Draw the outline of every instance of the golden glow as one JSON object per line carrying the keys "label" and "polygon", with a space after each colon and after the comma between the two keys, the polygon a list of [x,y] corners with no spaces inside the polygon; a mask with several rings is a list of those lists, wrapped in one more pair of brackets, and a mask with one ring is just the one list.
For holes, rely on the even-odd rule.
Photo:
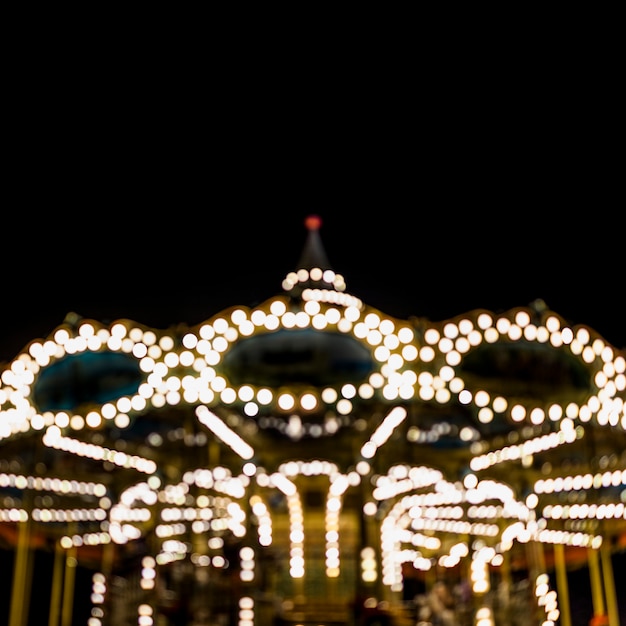
{"label": "golden glow", "polygon": [[[39,504],[29,509],[8,499],[0,507],[0,522],[53,524],[91,521],[101,524],[101,532],[62,536],[62,548],[134,541],[153,525],[160,544],[158,555],[142,564],[140,586],[147,591],[154,586],[156,566],[188,557],[200,567],[227,568],[222,544],[204,541],[204,555],[185,539],[187,534],[227,533],[268,547],[276,539],[270,492],[279,491],[287,506],[290,575],[295,579],[305,578],[305,511],[300,497],[307,478],[325,476],[324,563],[327,578],[341,576],[340,522],[346,494],[362,482],[368,490],[362,510],[368,522],[380,523],[379,545],[361,550],[360,574],[364,583],[381,582],[394,592],[402,589],[402,563],[418,568],[454,567],[463,559],[470,559],[472,587],[478,598],[490,591],[489,567],[499,567],[514,542],[536,542],[597,548],[605,538],[592,529],[626,519],[626,470],[602,456],[591,473],[550,467],[523,498],[509,486],[483,476],[490,468],[507,463],[527,467],[544,452],[579,441],[590,425],[623,433],[626,429],[626,358],[585,326],[572,328],[556,314],[521,308],[501,314],[477,312],[440,323],[390,318],[346,293],[343,276],[316,268],[287,274],[283,285],[288,292],[311,280],[325,282],[324,289],[304,288],[299,308],[283,295],[252,309],[238,306],[183,332],[145,329],[127,320],[106,326],[90,320],[56,329],[48,339],[31,342],[0,374],[0,443],[33,434],[51,449],[107,465],[136,477],[119,497],[104,485],[2,471],[0,487],[36,491],[38,499],[57,494],[74,498],[74,506],[65,508]],[[338,382],[319,389],[309,385],[271,388],[229,381],[223,369],[224,360],[240,339],[289,329],[303,329],[349,335],[371,355],[372,369],[361,381]],[[201,434],[227,446],[242,460],[239,476],[219,465],[186,472],[179,482],[163,483],[148,446],[140,455],[126,452],[123,445],[100,446],[97,435],[113,425],[123,431],[146,414],[183,406],[193,407]],[[479,347],[528,343],[563,354],[589,376],[588,388],[573,397],[550,398],[549,402],[518,395],[514,397],[472,381],[463,366]],[[105,351],[123,353],[135,360],[143,378],[136,392],[102,404],[39,413],[33,399],[33,389],[43,371],[68,355]],[[476,425],[456,433],[461,442],[472,442],[463,482],[448,480],[439,468],[396,464],[381,472],[376,464],[406,427],[406,445],[417,445],[425,432],[412,424],[411,408],[461,406],[476,418]],[[256,465],[255,450],[246,440],[249,432],[279,422],[291,438],[328,435],[353,426],[360,456],[343,472],[324,459],[295,460],[269,470]],[[543,574],[536,579],[535,594],[549,624],[560,617],[555,595]],[[255,549],[247,546],[239,554],[242,586],[255,580]],[[477,429],[503,421],[510,436],[481,442]],[[239,605],[239,625],[254,624],[254,601],[244,594]],[[93,605],[102,607],[107,581],[99,575],[93,579]],[[151,625],[154,611],[149,604],[138,604],[138,624]],[[493,624],[489,608],[477,605],[476,624]],[[96,495],[98,504],[81,505],[83,495]],[[369,423],[367,405],[376,406],[376,423]],[[562,522],[563,530],[547,528],[550,521]],[[559,504],[545,496],[564,494]],[[319,423],[306,424],[312,413]],[[246,536],[253,525],[257,536]],[[156,434],[149,443],[160,444]]]}

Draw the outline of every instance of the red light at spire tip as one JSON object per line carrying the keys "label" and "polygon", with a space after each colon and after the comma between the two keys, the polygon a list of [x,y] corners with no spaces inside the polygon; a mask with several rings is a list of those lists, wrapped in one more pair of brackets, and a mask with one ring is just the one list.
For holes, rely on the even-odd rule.
{"label": "red light at spire tip", "polygon": [[317,215],[309,215],[305,221],[305,225],[308,230],[319,230],[322,224],[321,218]]}

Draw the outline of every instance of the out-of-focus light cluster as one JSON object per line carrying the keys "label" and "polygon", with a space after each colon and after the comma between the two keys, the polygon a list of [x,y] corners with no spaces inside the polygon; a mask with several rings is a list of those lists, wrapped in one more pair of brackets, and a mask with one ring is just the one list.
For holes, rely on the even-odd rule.
{"label": "out-of-focus light cluster", "polygon": [[241,547],[239,554],[240,558],[240,579],[244,582],[250,582],[254,581],[255,573],[255,552],[253,548],[249,546]]}
{"label": "out-of-focus light cluster", "polygon": [[494,618],[493,613],[490,607],[484,606],[479,608],[476,612],[475,617],[475,626],[494,626]]}
{"label": "out-of-focus light cluster", "polygon": [[[30,511],[12,500],[0,509],[0,521],[56,523],[98,522],[102,532],[62,536],[63,549],[111,542],[122,544],[140,538],[148,525],[156,521],[155,534],[161,541],[160,552],[142,563],[141,588],[154,589],[155,567],[190,556],[190,544],[182,539],[187,533],[244,536],[248,530],[244,503],[254,476],[259,489],[279,489],[286,498],[289,518],[290,574],[295,580],[304,577],[304,514],[298,486],[299,476],[328,475],[325,517],[325,575],[333,579],[340,574],[340,518],[344,494],[372,471],[372,460],[407,417],[406,403],[460,404],[469,409],[481,425],[503,420],[513,429],[555,424],[555,431],[492,450],[475,429],[465,428],[458,437],[472,445],[471,471],[477,473],[510,461],[529,466],[534,456],[581,439],[592,419],[597,426],[626,431],[626,358],[585,327],[571,328],[557,315],[522,309],[498,315],[481,311],[438,324],[393,320],[346,293],[343,276],[319,268],[289,273],[282,284],[286,292],[302,289],[299,311],[286,296],[274,298],[253,309],[232,308],[180,335],[143,328],[127,320],[105,326],[89,320],[58,328],[48,340],[34,341],[0,373],[0,442],[38,432],[47,447],[148,476],[147,480],[128,487],[115,502],[103,484],[0,473],[0,486],[93,500],[95,505],[62,509],[40,505]],[[513,542],[538,541],[598,547],[603,538],[582,532],[550,531],[544,526],[547,520],[626,519],[624,502],[551,504],[539,509],[540,497],[555,493],[625,487],[626,469],[538,480],[526,502],[519,501],[508,486],[469,474],[462,482],[449,483],[437,469],[399,464],[372,478],[374,489],[363,510],[369,519],[382,514],[380,529],[382,582],[395,592],[402,589],[402,563],[411,562],[416,568],[453,567],[471,553],[473,590],[480,596],[489,590],[488,565],[497,566]],[[280,390],[249,384],[235,385],[224,372],[223,360],[237,342],[278,331],[305,330],[345,334],[369,349],[374,367],[364,382]],[[181,405],[195,407],[195,418],[247,465],[239,477],[223,467],[187,472],[180,483],[161,485],[156,461],[79,439],[111,426],[123,431],[144,414]],[[471,385],[463,378],[464,359],[480,346],[523,342],[566,353],[590,373],[590,390],[587,397],[547,403],[530,399],[508,398]],[[274,427],[293,439],[331,435],[353,422],[358,408],[373,399],[390,404],[389,412],[362,446],[356,469],[345,474],[326,461],[288,462],[275,471],[259,470],[253,461],[256,451],[216,413],[217,407],[232,410],[262,427]],[[142,377],[136,392],[102,404],[69,411],[38,411],[32,398],[40,373],[68,356],[89,353],[122,353],[135,360]],[[272,544],[272,518],[264,499],[256,494],[249,498],[250,512],[258,522],[258,542],[262,547]],[[547,616],[543,626],[552,626],[558,619],[556,596],[539,576],[535,593]],[[227,567],[218,537],[211,536],[206,547],[213,555],[191,552],[191,560],[199,566]],[[100,574],[93,581],[91,626],[101,626],[106,583]],[[243,583],[255,580],[255,552],[248,546],[240,551],[240,576]],[[365,583],[377,580],[376,553],[369,547],[361,552],[361,575]],[[254,624],[254,602],[247,596],[240,598],[238,626]],[[444,549],[432,532],[472,535],[473,542],[460,541]],[[146,603],[138,607],[138,626],[153,626],[153,609]],[[476,626],[491,626],[494,618],[485,606],[476,612]],[[325,415],[322,423],[308,424],[310,415]],[[308,287],[309,282],[325,282],[329,289]],[[413,429],[411,436],[416,441],[425,434]]]}
{"label": "out-of-focus light cluster", "polygon": [[140,587],[145,590],[151,590],[155,588],[156,580],[156,570],[157,562],[152,556],[144,556],[141,562],[140,583]]}
{"label": "out-of-focus light cluster", "polygon": [[[512,544],[512,536],[517,539],[524,529],[531,535],[528,524],[532,517],[527,506],[515,498],[512,490],[509,486],[490,480],[479,480],[475,474],[468,474],[462,483],[452,483],[443,479],[442,474],[423,468],[408,468],[404,466],[394,466],[387,477],[378,477],[378,483],[385,485],[386,490],[378,493],[394,499],[394,503],[381,523],[381,553],[383,572],[383,582],[395,590],[403,589],[402,563],[411,561],[416,569],[429,570],[433,565],[433,554],[439,553],[438,565],[445,567],[455,567],[469,552],[467,544],[462,542],[453,545],[447,553],[440,553],[440,542],[424,535],[424,531],[431,532],[453,533],[459,536],[469,535],[478,538],[476,546],[481,546],[479,554],[474,546],[471,558],[486,560],[493,565],[501,563],[502,552],[509,549]],[[406,489],[410,481],[414,488],[419,487],[428,489],[424,493],[407,495],[395,501],[395,496]],[[494,519],[510,519],[510,523],[503,532]],[[400,491],[388,487],[396,484],[401,485]],[[494,541],[494,546],[483,544],[486,540]],[[483,585],[485,581],[478,581],[477,586]]]}
{"label": "out-of-focus light cluster", "polygon": [[543,573],[536,578],[535,585],[535,594],[538,606],[544,610],[545,614],[545,619],[540,626],[554,626],[559,622],[560,612],[558,606],[556,591],[550,589],[549,584],[549,578],[547,574]]}
{"label": "out-of-focus light cluster", "polygon": [[497,464],[509,461],[522,461],[526,458],[531,458],[535,454],[549,450],[565,444],[571,443],[582,437],[584,432],[583,429],[575,429],[571,420],[566,418],[561,421],[559,431],[555,432],[535,438],[528,439],[522,444],[507,446],[500,450],[492,451],[486,454],[473,457],[469,465],[473,471],[478,471],[486,469]]}
{"label": "out-of-focus light cluster", "polygon": [[[512,423],[541,424],[544,420],[558,421],[565,417],[584,423],[596,416],[597,423],[626,429],[626,406],[620,394],[626,389],[626,359],[583,326],[574,331],[552,313],[538,326],[526,309],[495,317],[485,312],[423,329],[421,335],[407,322],[389,319],[372,309],[323,303],[316,300],[305,301],[299,314],[291,310],[285,297],[277,297],[252,310],[240,307],[232,309],[179,338],[119,321],[108,327],[84,320],[76,329],[60,327],[49,340],[33,343],[2,372],[0,394],[0,440],[30,430],[100,428],[109,421],[121,428],[129,425],[131,415],[178,403],[239,406],[244,414],[254,418],[265,412],[306,414],[324,407],[340,416],[351,413],[355,396],[367,401],[377,392],[387,401],[433,400],[444,405],[456,396],[461,404],[473,405],[480,421],[487,423],[497,415],[507,416]],[[286,391],[276,395],[271,389],[244,385],[234,386],[220,373],[222,360],[233,344],[250,336],[297,328],[350,334],[370,349],[378,366],[362,387],[340,386],[336,389],[303,389],[301,397]],[[564,350],[581,361],[591,374],[597,392],[579,406],[574,401],[542,407],[515,403],[481,389],[467,389],[459,370],[465,356],[484,343],[493,344],[501,341],[545,344],[556,350]],[[123,396],[83,415],[47,412],[40,415],[31,403],[32,389],[40,372],[65,356],[88,352],[122,352],[136,359],[145,378],[134,397]]]}
{"label": "out-of-focus light cluster", "polygon": [[138,614],[137,626],[153,626],[154,622],[154,610],[152,606],[148,604],[140,604],[137,610]]}
{"label": "out-of-focus light cluster", "polygon": [[89,617],[87,622],[87,626],[102,626],[104,617],[104,606],[107,589],[106,579],[105,575],[99,572],[95,572],[92,577],[92,583],[91,602],[92,606]]}
{"label": "out-of-focus light cluster", "polygon": [[478,545],[473,549],[470,570],[470,578],[473,592],[477,595],[483,595],[491,589],[489,571],[489,563],[496,553],[494,548],[482,545],[477,541]]}
{"label": "out-of-focus light cluster", "polygon": [[403,407],[394,407],[384,419],[367,442],[361,447],[361,455],[366,459],[371,459],[376,453],[377,449],[384,445],[396,428],[407,416],[407,410]]}
{"label": "out-of-focus light cluster", "polygon": [[378,579],[376,553],[375,549],[369,546],[365,546],[361,551],[361,577],[364,583],[373,583]]}
{"label": "out-of-focus light cluster", "polygon": [[239,610],[237,626],[255,626],[254,598],[250,596],[245,596],[239,599]]}

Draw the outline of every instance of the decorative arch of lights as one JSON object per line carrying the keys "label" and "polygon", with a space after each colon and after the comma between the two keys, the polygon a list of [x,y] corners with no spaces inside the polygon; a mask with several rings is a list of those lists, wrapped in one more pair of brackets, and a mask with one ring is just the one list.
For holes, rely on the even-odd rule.
{"label": "decorative arch of lights", "polygon": [[[302,270],[286,275],[283,294],[252,308],[233,307],[185,331],[160,331],[123,319],[107,325],[84,318],[61,324],[46,340],[33,340],[0,374],[0,447],[36,439],[43,447],[98,464],[105,463],[128,476],[123,491],[113,494],[109,483],[40,475],[35,471],[0,471],[0,495],[10,489],[13,496],[0,499],[0,524],[66,527],[57,540],[64,550],[136,541],[152,526],[161,541],[160,551],[142,560],[141,588],[154,587],[155,567],[188,557],[189,545],[176,538],[184,531],[226,530],[245,542],[239,554],[241,579],[240,626],[255,625],[254,598],[245,588],[254,585],[256,550],[274,541],[268,496],[277,490],[285,496],[290,514],[290,575],[295,579],[304,576],[302,506],[297,477],[316,475],[327,481],[326,515],[327,577],[339,576],[339,517],[345,493],[367,481],[372,485],[362,513],[371,520],[378,516],[380,545],[362,548],[361,575],[364,583],[380,583],[392,594],[402,589],[404,565],[426,570],[435,563],[427,554],[438,553],[437,566],[452,567],[465,557],[471,559],[473,593],[480,595],[489,590],[488,567],[497,567],[514,543],[536,542],[599,548],[605,538],[590,521],[611,520],[615,528],[626,521],[626,471],[622,457],[602,471],[558,475],[537,480],[524,495],[489,472],[496,466],[522,466],[537,453],[568,446],[584,437],[588,426],[610,430],[622,438],[626,429],[626,356],[587,326],[571,327],[555,312],[525,306],[498,314],[481,309],[440,323],[395,319],[344,293],[343,277],[328,270]],[[295,328],[344,335],[361,344],[372,357],[373,369],[363,382],[278,388],[232,383],[222,366],[229,352],[241,341]],[[513,397],[474,387],[464,379],[462,363],[481,346],[514,345],[519,342],[566,354],[587,371],[592,388],[584,395],[546,403],[536,398]],[[373,462],[415,405],[463,405],[479,424],[507,422],[513,435],[498,450],[487,445],[472,426],[464,426],[457,435],[471,452],[462,480],[445,474],[445,468],[397,463],[374,475]],[[107,434],[112,428],[123,433],[146,414],[187,406],[206,435],[228,448],[239,463],[191,469],[178,482],[168,482],[156,454],[134,454],[117,448]],[[32,398],[41,374],[68,357],[89,353],[122,354],[134,361],[142,378],[134,391],[100,404],[86,403],[77,410],[39,410]],[[329,459],[297,459],[266,468],[247,433],[251,424],[257,429],[274,429],[292,440],[332,436],[349,427],[361,441],[352,467],[342,468]],[[536,573],[535,594],[546,625],[556,623],[559,613],[557,598],[545,572]],[[91,626],[103,624],[107,580],[99,573],[95,577]],[[593,503],[554,504],[551,494],[594,491]],[[375,425],[364,426],[358,409],[374,402],[388,408]],[[289,298],[289,290],[313,279],[331,287],[303,289],[300,299]],[[139,624],[152,624],[155,609],[148,601],[138,607]],[[220,556],[192,555],[198,565],[221,566]],[[50,507],[56,495],[75,499],[76,506]],[[457,533],[460,540],[444,548],[438,533]],[[553,529],[553,522],[578,521],[580,530]],[[488,625],[490,608],[479,606],[475,618]],[[79,524],[91,525],[88,532],[72,532]],[[419,438],[418,429],[410,428],[405,437]],[[151,442],[158,449],[158,435]]]}

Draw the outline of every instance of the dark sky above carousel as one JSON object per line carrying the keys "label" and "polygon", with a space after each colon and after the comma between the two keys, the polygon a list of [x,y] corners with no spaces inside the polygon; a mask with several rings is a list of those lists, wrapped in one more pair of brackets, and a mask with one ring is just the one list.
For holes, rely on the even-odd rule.
{"label": "dark sky above carousel", "polygon": [[619,350],[626,346],[624,233],[588,216],[582,225],[560,214],[489,216],[478,211],[379,207],[374,210],[336,208],[332,205],[286,210],[256,208],[251,214],[226,207],[200,213],[175,211],[158,221],[139,211],[108,215],[68,234],[67,225],[55,215],[29,222],[28,216],[22,216],[24,233],[29,227],[28,250],[37,262],[26,272],[16,260],[3,279],[0,337],[0,362],[8,362],[32,339],[47,337],[70,312],[107,323],[124,317],[155,328],[166,329],[181,323],[195,325],[233,305],[253,306],[281,292],[282,279],[299,264],[307,237],[306,217],[320,215],[319,234],[329,265],[346,280],[347,292],[389,315],[404,319],[414,316],[437,322],[478,308],[499,312],[540,300],[573,325],[588,324]]}

